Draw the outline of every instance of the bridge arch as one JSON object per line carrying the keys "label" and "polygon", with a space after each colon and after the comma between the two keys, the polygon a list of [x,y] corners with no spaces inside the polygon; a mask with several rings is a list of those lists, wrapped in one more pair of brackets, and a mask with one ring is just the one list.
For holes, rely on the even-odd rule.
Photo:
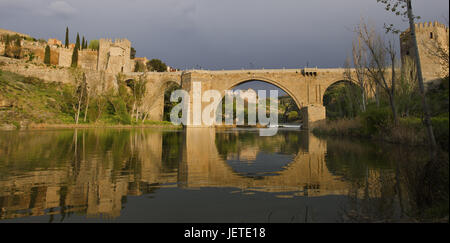
{"label": "bridge arch", "polygon": [[350,80],[343,77],[341,78],[336,78],[329,80],[325,81],[323,86],[321,95],[320,100],[322,103],[323,105],[323,99],[326,92],[328,90],[333,86],[340,83],[344,83],[359,87],[359,85],[356,80]]}
{"label": "bridge arch", "polygon": [[[259,81],[268,83],[273,85],[281,89],[285,92],[292,98],[299,109],[303,107],[302,106],[303,104],[299,101],[302,100],[298,97],[296,97],[295,93],[290,90],[281,83],[271,79],[264,77],[258,76],[254,76],[256,77],[250,77],[239,79],[235,81],[231,82],[225,90],[230,90],[239,85],[245,83],[253,81]],[[222,97],[222,99],[224,95],[223,93]]]}
{"label": "bridge arch", "polygon": [[362,111],[363,104],[362,103],[362,97],[361,90],[359,84],[355,81],[350,80],[346,79],[341,79],[330,83],[324,90],[323,94],[321,98],[322,103],[326,110],[326,117],[331,118],[353,117],[357,114]]}

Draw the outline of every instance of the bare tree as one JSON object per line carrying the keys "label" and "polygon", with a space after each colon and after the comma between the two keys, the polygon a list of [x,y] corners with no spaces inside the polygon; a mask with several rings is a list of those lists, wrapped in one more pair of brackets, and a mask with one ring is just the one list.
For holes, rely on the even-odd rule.
{"label": "bare tree", "polygon": [[[422,104],[424,115],[424,121],[427,131],[430,144],[432,151],[432,157],[435,158],[437,146],[431,122],[431,118],[430,111],[426,98],[423,78],[421,64],[419,54],[415,29],[415,19],[420,19],[420,17],[413,14],[413,12],[411,0],[377,0],[385,5],[387,11],[391,11],[398,15],[408,19],[410,28],[409,32],[411,40],[413,45],[414,51],[414,58],[417,71],[417,78],[420,92],[422,100]],[[388,26],[385,25],[386,30],[399,33],[399,30],[394,27],[392,23]]]}
{"label": "bare tree", "polygon": [[373,26],[369,27],[366,23],[362,23],[357,28],[357,32],[369,55],[369,62],[365,69],[366,69],[368,75],[377,85],[383,89],[388,96],[393,116],[394,124],[398,123],[395,101],[396,77],[397,79],[396,69],[397,53],[392,40],[385,41],[375,30]]}
{"label": "bare tree", "polygon": [[[366,111],[367,101],[367,92],[369,79],[368,79],[366,70],[367,64],[367,51],[359,34],[358,33],[352,43],[352,56],[353,66],[355,73],[356,77],[354,79],[352,73],[348,68],[345,72],[345,77],[350,81],[357,83],[361,91],[361,97],[362,111]],[[349,65],[349,60],[348,63],[345,65]],[[362,24],[362,20],[360,24]]]}
{"label": "bare tree", "polygon": [[138,77],[138,79],[133,81],[132,86],[133,96],[134,100],[133,105],[132,118],[133,116],[135,117],[135,121],[138,122],[139,118],[139,114],[142,113],[141,110],[143,102],[143,99],[145,95],[146,89],[147,80],[146,77],[146,72]]}
{"label": "bare tree", "polygon": [[82,104],[84,99],[85,99],[86,93],[87,82],[86,81],[86,74],[84,73],[80,73],[77,69],[75,75],[76,85],[75,94],[77,101],[76,111],[75,118],[75,123],[78,124],[79,120],[80,113]]}

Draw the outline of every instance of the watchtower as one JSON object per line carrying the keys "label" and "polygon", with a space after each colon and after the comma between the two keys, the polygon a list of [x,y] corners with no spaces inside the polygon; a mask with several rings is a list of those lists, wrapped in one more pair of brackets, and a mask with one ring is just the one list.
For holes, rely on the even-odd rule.
{"label": "watchtower", "polygon": [[[426,23],[416,23],[415,25],[417,42],[421,64],[423,77],[425,82],[433,82],[443,77],[448,74],[448,67],[443,62],[443,60],[438,53],[444,50],[448,53],[449,39],[449,30],[447,26],[436,21],[434,23],[430,22]],[[410,29],[408,29],[400,34],[400,41],[402,66],[405,67],[413,63],[413,59],[415,51],[413,47],[410,33]]]}

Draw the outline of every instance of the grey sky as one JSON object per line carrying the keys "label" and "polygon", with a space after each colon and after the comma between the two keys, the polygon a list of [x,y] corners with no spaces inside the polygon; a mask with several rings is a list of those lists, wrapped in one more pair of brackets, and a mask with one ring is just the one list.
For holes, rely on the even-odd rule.
{"label": "grey sky", "polygon": [[[370,20],[381,27],[384,22],[394,23],[403,29],[407,28],[407,23],[402,21],[399,17],[385,11],[382,5],[373,0],[185,0],[66,0],[62,1],[48,0],[0,0],[0,27],[29,34],[37,38],[47,39],[54,37],[64,41],[66,25],[70,28],[72,42],[78,32],[90,40],[104,37],[115,38],[124,37],[130,39],[137,51],[137,55],[161,59],[170,65],[183,69],[197,67],[209,69],[274,68],[289,68],[304,67],[308,61],[310,66],[329,67],[341,67],[351,47],[352,34],[350,30],[358,23],[361,16]],[[449,4],[447,0],[413,0],[415,13],[420,15],[423,21],[441,21],[448,16]]]}

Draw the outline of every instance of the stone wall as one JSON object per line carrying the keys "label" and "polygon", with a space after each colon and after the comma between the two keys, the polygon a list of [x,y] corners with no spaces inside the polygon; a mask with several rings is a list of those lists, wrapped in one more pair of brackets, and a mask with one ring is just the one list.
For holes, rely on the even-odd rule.
{"label": "stone wall", "polygon": [[[49,66],[42,64],[25,63],[25,60],[20,60],[2,57],[0,57],[0,62],[6,63],[0,68],[3,70],[12,72],[20,74],[24,76],[31,77],[37,77],[44,81],[49,82],[59,82],[67,84],[75,84],[76,82],[74,70],[68,68]],[[100,93],[105,92],[110,89],[117,90],[117,81],[115,75],[103,72],[99,72],[95,70],[82,70],[86,75],[87,81],[89,86],[95,90]]]}
{"label": "stone wall", "polygon": [[59,48],[51,47],[50,50],[50,64],[53,65],[59,65]]}
{"label": "stone wall", "polygon": [[4,43],[0,43],[0,56],[3,56],[5,53],[5,44]]}
{"label": "stone wall", "polygon": [[78,67],[85,69],[93,70],[97,70],[98,58],[98,52],[94,50],[83,50],[79,51],[78,63]]}
{"label": "stone wall", "polygon": [[59,66],[64,67],[70,67],[71,65],[72,59],[73,49],[60,48],[59,53]]}

